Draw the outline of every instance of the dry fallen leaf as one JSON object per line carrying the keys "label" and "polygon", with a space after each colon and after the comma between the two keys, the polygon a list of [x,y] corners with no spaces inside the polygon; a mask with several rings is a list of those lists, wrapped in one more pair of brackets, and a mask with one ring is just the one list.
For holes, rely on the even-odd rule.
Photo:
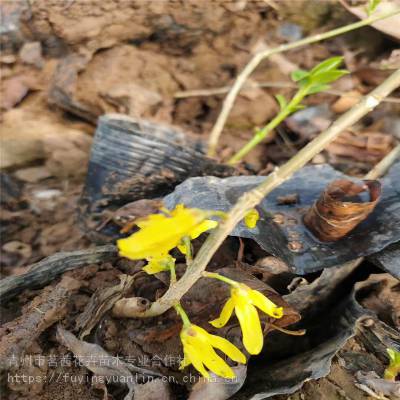
{"label": "dry fallen leaf", "polygon": [[358,90],[353,90],[343,94],[331,107],[332,111],[336,113],[342,113],[347,111],[355,105],[361,100],[362,96],[362,95]]}
{"label": "dry fallen leaf", "polygon": [[334,142],[327,146],[326,151],[331,155],[341,157],[348,157],[358,161],[365,162],[375,163],[382,159],[391,150],[393,143],[393,136],[379,132],[362,132],[356,133],[348,131],[344,131]]}
{"label": "dry fallen leaf", "polygon": [[[346,235],[353,229],[371,213],[379,200],[381,191],[381,184],[377,181],[364,181],[364,184],[357,184],[349,180],[342,179],[331,182],[323,192],[312,207],[310,207],[304,218],[304,222],[308,229],[320,240],[326,242],[338,240]],[[368,193],[368,200],[361,195]]]}
{"label": "dry fallen leaf", "polygon": [[[399,41],[400,41],[400,14],[396,15],[386,19],[374,22],[371,26],[380,31],[386,34]],[[351,6],[349,0],[340,0],[340,3],[349,11],[360,19],[365,19],[368,17],[366,9],[367,2],[361,4],[356,6]],[[378,6],[375,11],[376,14],[381,13],[393,11],[400,6],[400,0],[383,0]]]}

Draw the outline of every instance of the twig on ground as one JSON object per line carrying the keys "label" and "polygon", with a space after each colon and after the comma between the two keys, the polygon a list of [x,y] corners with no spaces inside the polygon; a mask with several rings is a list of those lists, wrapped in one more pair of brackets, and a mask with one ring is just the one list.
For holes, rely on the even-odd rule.
{"label": "twig on ground", "polygon": [[118,255],[117,248],[113,245],[107,245],[90,249],[69,252],[61,252],[46,258],[31,266],[28,272],[20,275],[7,277],[0,280],[0,296],[3,302],[8,300],[24,290],[28,288],[34,288],[41,287],[49,283],[58,276],[67,271],[72,270],[87,265],[114,260]]}
{"label": "twig on ground", "polygon": [[[247,212],[261,202],[263,198],[287,179],[295,172],[301,168],[330,143],[344,130],[350,127],[378,105],[387,95],[400,86],[400,68],[350,110],[337,119],[327,130],[319,135],[286,163],[268,176],[263,183],[254,189],[244,194],[230,211],[227,216],[209,236],[180,280],[173,284],[161,298],[152,304],[150,308],[144,312],[135,315],[139,317],[151,317],[161,314],[180,301],[181,297],[186,293],[201,276],[211,258],[225,239],[231,232],[239,221],[243,219]],[[391,154],[395,158],[397,152]]]}
{"label": "twig on ground", "polygon": [[269,49],[256,53],[238,76],[223,103],[221,111],[214,126],[211,131],[209,139],[208,156],[215,156],[217,146],[219,139],[235,100],[242,87],[248,78],[261,61],[275,54],[327,39],[340,35],[359,28],[400,13],[400,9],[397,10],[375,16],[372,16],[364,20],[335,29],[324,33],[311,36],[298,41],[282,45],[272,49]]}

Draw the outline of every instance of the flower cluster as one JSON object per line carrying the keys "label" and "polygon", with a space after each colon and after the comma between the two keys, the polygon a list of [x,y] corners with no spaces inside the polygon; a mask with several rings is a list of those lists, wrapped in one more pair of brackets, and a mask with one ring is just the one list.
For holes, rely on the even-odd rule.
{"label": "flower cluster", "polygon": [[[203,233],[218,226],[218,222],[209,218],[217,216],[223,217],[224,213],[213,211],[207,211],[178,205],[174,210],[170,211],[163,209],[162,213],[151,215],[135,222],[140,229],[129,237],[116,241],[120,255],[133,260],[146,259],[149,263],[142,269],[149,274],[170,270],[171,276],[175,281],[175,260],[169,253],[172,249],[177,248],[185,255],[188,263],[191,255],[190,241],[198,237]],[[275,304],[261,293],[245,285],[218,274],[205,272],[203,276],[221,280],[231,286],[231,296],[224,306],[220,316],[209,323],[217,328],[223,327],[231,317],[234,311],[238,319],[242,332],[244,349],[250,354],[258,354],[262,350],[264,337],[257,309],[274,318],[281,318],[283,314],[283,309]],[[180,334],[181,341],[183,345],[184,359],[181,364],[181,368],[191,365],[205,377],[209,378],[209,371],[228,379],[236,377],[233,370],[217,353],[215,349],[224,353],[234,361],[240,363],[246,363],[246,357],[239,349],[226,339],[209,333],[204,329],[192,323],[179,303],[174,307],[183,320],[183,327]],[[246,214],[244,221],[247,227],[251,229],[255,227],[259,217],[257,210],[253,209]]]}
{"label": "flower cluster", "polygon": [[136,225],[141,229],[128,237],[117,241],[120,256],[133,260],[147,259],[148,263],[144,268],[147,273],[152,274],[170,269],[175,260],[168,253],[177,246],[185,255],[186,250],[182,240],[186,237],[194,240],[204,232],[217,226],[218,222],[210,219],[209,218],[217,213],[193,208],[186,208],[182,205],[177,205],[175,209],[170,212],[164,209],[164,213],[150,215],[145,218],[137,220]]}

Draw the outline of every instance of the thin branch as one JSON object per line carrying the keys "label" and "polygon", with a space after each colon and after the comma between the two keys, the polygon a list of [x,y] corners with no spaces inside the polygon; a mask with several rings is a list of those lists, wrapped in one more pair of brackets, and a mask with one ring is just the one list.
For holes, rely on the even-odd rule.
{"label": "thin branch", "polygon": [[[179,91],[174,94],[174,98],[181,99],[193,97],[204,97],[221,95],[229,92],[232,86],[223,86],[219,87],[204,89],[197,89],[185,91]],[[298,87],[295,83],[280,81],[268,81],[258,82],[254,81],[250,84],[245,84],[242,89],[257,88],[267,88],[290,89],[298,89]],[[342,96],[344,95],[350,97],[358,98],[357,94],[353,94],[343,91],[331,89],[327,90],[324,90],[319,93],[327,94],[335,96]],[[384,102],[391,103],[396,103],[400,104],[400,99],[393,97],[388,97],[382,101]]]}
{"label": "thin branch", "polygon": [[0,297],[3,301],[7,301],[19,293],[26,289],[31,288],[43,287],[57,277],[67,271],[82,267],[86,265],[109,261],[114,261],[118,256],[117,248],[113,245],[106,245],[99,247],[69,252],[63,252],[57,253],[42,260],[37,263],[30,266],[28,272],[20,275],[7,277],[0,280]]}
{"label": "thin branch", "polygon": [[383,176],[390,167],[396,160],[400,158],[400,144],[399,144],[389,153],[376,165],[365,175],[364,179],[368,180],[372,180],[377,179],[381,176]]}
{"label": "thin branch", "polygon": [[337,119],[327,130],[319,135],[282,166],[273,172],[256,188],[242,195],[238,201],[230,211],[227,216],[209,236],[198,252],[194,260],[179,281],[170,287],[160,299],[153,303],[147,311],[135,315],[139,317],[153,317],[161,314],[176,304],[201,276],[211,258],[225,239],[232,231],[238,222],[242,220],[247,212],[261,202],[268,194],[301,168],[330,143],[343,131],[358,121],[377,106],[387,95],[400,86],[400,68],[350,110]]}
{"label": "thin branch", "polygon": [[275,48],[264,50],[255,54],[239,75],[237,77],[233,85],[225,99],[222,106],[222,109],[210,134],[209,141],[208,155],[213,157],[216,153],[216,150],[219,139],[235,100],[238,94],[245,82],[261,61],[269,57],[274,54],[280,53],[289,50],[337,36],[361,27],[369,25],[376,21],[381,20],[400,13],[400,9],[376,16],[372,16],[364,20],[335,29],[324,33],[311,36],[298,41],[279,46]]}

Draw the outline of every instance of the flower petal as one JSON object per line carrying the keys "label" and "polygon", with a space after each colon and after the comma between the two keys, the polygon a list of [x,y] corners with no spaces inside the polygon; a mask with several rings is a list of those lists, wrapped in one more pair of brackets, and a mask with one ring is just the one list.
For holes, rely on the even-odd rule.
{"label": "flower petal", "polygon": [[254,305],[260,309],[262,311],[268,315],[275,318],[281,318],[283,315],[283,308],[279,307],[264,295],[260,292],[256,290],[250,290],[249,295]]}
{"label": "flower petal", "polygon": [[234,345],[226,339],[222,337],[214,335],[209,334],[211,345],[225,353],[226,355],[234,361],[244,364],[246,363],[246,358],[244,354]]}
{"label": "flower petal", "polygon": [[253,208],[246,214],[244,218],[244,222],[247,227],[251,229],[255,228],[256,225],[260,217],[258,212],[257,210]]}
{"label": "flower petal", "polygon": [[249,353],[254,355],[260,353],[262,349],[263,345],[263,335],[259,318],[256,308],[252,305],[244,301],[239,301],[235,306],[235,312],[239,321],[241,327],[243,338],[243,342],[244,346]]}
{"label": "flower petal", "polygon": [[187,354],[184,354],[184,357],[180,364],[179,369],[181,370],[188,366],[192,363],[190,359]]}
{"label": "flower petal", "polygon": [[199,224],[193,229],[191,230],[190,235],[191,239],[195,239],[201,235],[204,232],[211,229],[215,228],[218,224],[218,222],[213,220],[205,220]]}
{"label": "flower petal", "polygon": [[205,367],[216,374],[225,378],[231,379],[235,378],[235,374],[230,366],[214,351],[213,344],[217,348],[228,353],[236,361],[246,363],[246,357],[232,344],[225,339],[217,336],[211,335],[204,329],[196,325],[191,324],[189,327],[183,328],[180,335],[184,350],[184,359],[181,364],[181,368],[190,363],[204,376],[208,378],[209,374]]}
{"label": "flower petal", "polygon": [[226,325],[232,314],[234,307],[234,302],[232,298],[229,298],[227,302],[225,304],[221,312],[220,316],[216,319],[210,322],[211,325],[217,328],[220,328]]}
{"label": "flower petal", "polygon": [[183,244],[181,243],[177,245],[177,247],[182,254],[185,255],[186,255],[187,251],[186,250],[186,246]]}
{"label": "flower petal", "polygon": [[[197,228],[210,214],[210,212],[193,208],[186,208],[183,206],[177,206],[171,213],[169,217],[161,214],[154,214],[138,221],[137,224],[141,229],[127,238],[118,240],[117,244],[121,255],[134,260],[139,259],[148,258],[163,253],[167,253],[181,242],[182,237],[186,236],[190,236],[191,232]],[[209,229],[205,225],[201,229]]]}
{"label": "flower petal", "polygon": [[152,214],[142,218],[138,218],[136,221],[136,225],[140,228],[143,228],[150,225],[154,223],[165,221],[167,218],[165,215],[161,214]]}
{"label": "flower petal", "polygon": [[143,270],[149,274],[154,274],[163,271],[169,270],[175,263],[175,258],[168,254],[163,254],[158,256],[152,257],[148,259],[148,263],[144,268],[143,266]]}
{"label": "flower petal", "polygon": [[207,378],[209,378],[210,377],[208,372],[205,368],[203,364],[202,357],[202,352],[200,347],[198,348],[194,346],[188,344],[184,347],[190,361],[195,369],[203,376]]}
{"label": "flower petal", "polygon": [[202,356],[202,361],[208,369],[218,375],[228,379],[233,379],[235,376],[235,374],[231,368],[215,351],[212,347],[210,343],[205,342],[201,342],[198,346],[198,348],[201,352]]}

